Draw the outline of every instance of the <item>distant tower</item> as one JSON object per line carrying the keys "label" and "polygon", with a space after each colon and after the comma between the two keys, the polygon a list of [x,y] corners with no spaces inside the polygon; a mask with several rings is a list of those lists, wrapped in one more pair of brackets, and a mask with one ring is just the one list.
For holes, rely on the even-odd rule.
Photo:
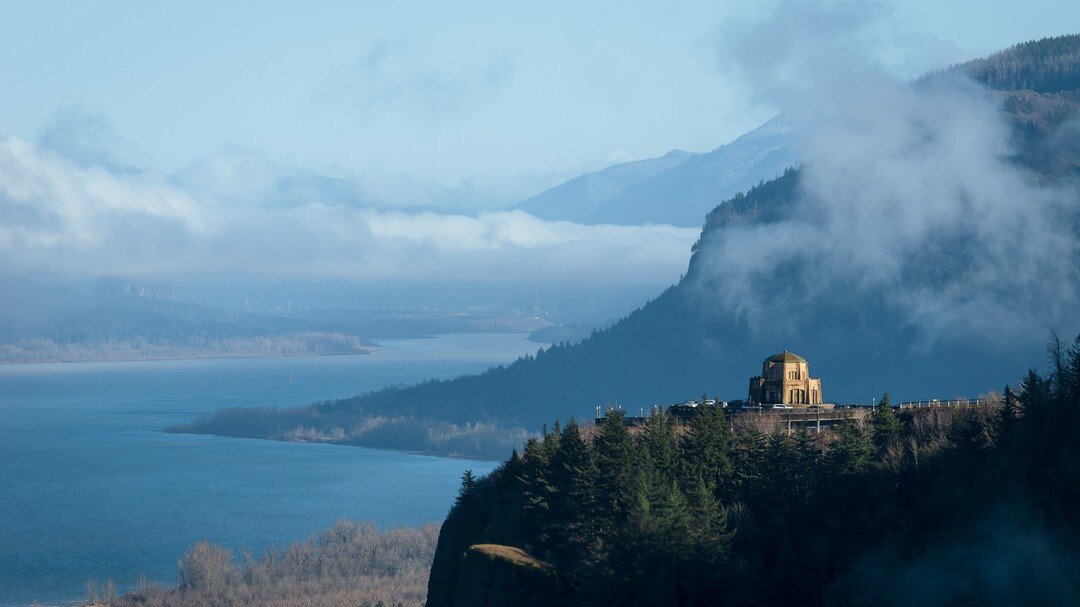
{"label": "distant tower", "polygon": [[786,350],[763,360],[761,375],[750,378],[748,399],[751,404],[769,404],[803,405],[822,404],[821,379],[809,377],[808,362],[801,357]]}

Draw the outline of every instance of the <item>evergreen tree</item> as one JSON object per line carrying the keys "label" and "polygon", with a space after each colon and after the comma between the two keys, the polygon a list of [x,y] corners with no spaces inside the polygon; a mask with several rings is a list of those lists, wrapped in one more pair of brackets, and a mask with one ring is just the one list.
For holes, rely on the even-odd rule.
{"label": "evergreen tree", "polygon": [[523,522],[527,536],[536,538],[541,544],[549,539],[547,535],[548,527],[547,522],[551,513],[551,500],[555,490],[550,481],[549,460],[547,452],[542,443],[535,438],[528,438],[523,451],[519,478],[521,485],[523,508]]}
{"label": "evergreen tree", "polygon": [[731,453],[732,449],[732,438],[731,427],[722,408],[718,406],[702,406],[689,423],[689,432],[684,443],[682,456],[683,468],[683,482],[688,485],[698,480],[702,480],[710,491],[731,491],[734,472]]}
{"label": "evergreen tree", "polygon": [[595,510],[595,499],[594,486],[596,471],[591,451],[582,437],[575,419],[571,418],[561,430],[557,448],[550,462],[552,492],[548,534],[557,560],[561,563],[575,563],[588,556],[595,532],[590,516]]}
{"label": "evergreen tree", "polygon": [[1006,441],[1010,440],[1017,421],[1020,416],[1020,407],[1016,395],[1011,386],[1006,385],[1003,391],[1003,405],[998,415],[996,431],[999,441]]}
{"label": "evergreen tree", "polygon": [[901,425],[900,421],[892,407],[888,393],[884,393],[880,402],[875,409],[872,423],[873,441],[879,457],[883,457],[886,451],[899,440]]}
{"label": "evergreen tree", "polygon": [[795,473],[790,489],[795,492],[801,502],[808,501],[816,485],[822,461],[822,453],[818,443],[818,436],[804,429],[795,434],[793,448],[796,458]]}
{"label": "evergreen tree", "polygon": [[476,478],[472,470],[466,469],[462,475],[461,485],[459,491],[456,501],[456,503],[460,504],[473,498],[476,490]]}
{"label": "evergreen tree", "polygon": [[838,431],[839,439],[834,446],[831,456],[833,472],[843,474],[852,474],[864,471],[870,465],[873,446],[866,432],[859,423],[850,420],[840,424]]}
{"label": "evergreen tree", "polygon": [[738,435],[737,442],[738,447],[735,453],[734,478],[735,492],[748,497],[761,489],[769,473],[767,463],[767,437],[757,429],[749,428]]}
{"label": "evergreen tree", "polygon": [[633,439],[625,424],[625,413],[620,410],[611,410],[600,423],[593,444],[593,449],[597,473],[595,487],[596,495],[596,516],[603,531],[612,534],[616,533],[624,526],[633,504],[640,480],[640,468],[637,464]]}
{"label": "evergreen tree", "polygon": [[652,411],[645,423],[640,436],[639,441],[649,482],[654,486],[665,485],[674,481],[676,464],[678,455],[678,438],[672,416],[665,412],[660,408]]}
{"label": "evergreen tree", "polygon": [[[578,605],[732,605],[849,603],[896,597],[851,573],[866,556],[903,567],[942,550],[968,549],[968,542],[980,540],[988,516],[997,521],[996,509],[1009,508],[1024,514],[1023,525],[1058,542],[1066,555],[1080,545],[1080,445],[1070,427],[1070,411],[1080,408],[1072,387],[1080,367],[1080,341],[1051,358],[1051,374],[1045,377],[1033,371],[1022,380],[1018,391],[1006,386],[1002,410],[993,416],[977,408],[943,408],[912,411],[912,423],[901,429],[888,422],[887,397],[866,426],[850,421],[824,433],[764,434],[747,422],[736,435],[716,408],[701,407],[677,451],[678,434],[670,420],[655,414],[637,437],[627,429],[621,411],[600,422],[591,446],[573,420],[539,440],[528,440],[523,451],[481,480],[465,473],[460,496],[443,528],[446,546],[431,577],[447,588],[458,578],[461,555],[472,544],[490,542],[521,546],[555,566],[554,585],[572,588]],[[899,433],[914,457],[898,459],[897,475],[884,474],[873,455]],[[1075,604],[1036,585],[1023,585],[1035,603]],[[1016,571],[1000,571],[1002,578],[1038,578],[1040,564],[1015,563]],[[969,602],[970,596],[952,595],[945,602]],[[901,551],[880,551],[881,546],[901,546]]]}

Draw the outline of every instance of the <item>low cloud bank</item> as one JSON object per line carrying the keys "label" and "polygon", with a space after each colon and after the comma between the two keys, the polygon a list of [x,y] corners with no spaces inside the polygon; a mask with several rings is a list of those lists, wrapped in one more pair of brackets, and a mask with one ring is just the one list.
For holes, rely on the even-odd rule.
{"label": "low cloud bank", "polygon": [[1003,115],[989,97],[976,95],[970,85],[917,90],[899,83],[879,82],[837,109],[834,119],[815,131],[805,142],[811,161],[804,167],[800,187],[788,217],[776,224],[731,226],[707,248],[708,276],[720,286],[709,290],[725,309],[739,313],[752,326],[765,325],[780,317],[795,321],[805,318],[806,302],[825,303],[879,291],[902,310],[906,320],[930,337],[974,331],[1009,336],[1033,330],[1042,335],[1053,322],[1066,319],[1080,293],[1080,246],[1076,231],[1077,190],[1072,185],[1046,186],[1012,162],[1011,134]]}
{"label": "low cloud bank", "polygon": [[96,164],[11,136],[0,136],[0,271],[72,277],[114,274],[181,280],[392,279],[399,281],[455,280],[479,282],[520,282],[574,285],[615,285],[662,284],[674,281],[683,270],[698,230],[661,226],[587,226],[564,222],[546,222],[521,211],[500,211],[472,215],[373,208],[351,199],[342,201],[320,183],[305,190],[302,182],[286,200],[269,195],[282,189],[272,166],[253,161],[237,169],[237,156],[173,176]]}
{"label": "low cloud bank", "polygon": [[[831,118],[808,130],[800,146],[807,161],[787,216],[772,225],[731,225],[713,235],[702,256],[707,295],[719,314],[735,314],[753,328],[789,331],[826,309],[881,295],[921,337],[923,343],[975,333],[1006,340],[1075,325],[1075,303],[1080,297],[1080,218],[1076,183],[1045,184],[1034,172],[1015,163],[1017,140],[999,97],[964,79],[943,77],[915,85],[890,76],[873,59],[874,49],[860,47],[874,30],[872,20],[837,14],[833,20],[826,10],[810,21],[841,31],[844,53],[829,52],[831,47],[797,57],[777,52],[750,65],[768,74],[806,63],[820,85],[807,94],[807,81],[799,79],[783,90],[763,89],[763,94],[783,105],[797,92],[826,105]],[[792,49],[804,48],[797,40],[804,33],[811,45],[817,35],[793,29],[781,9],[774,22],[746,28],[753,38],[776,27],[794,39]]]}

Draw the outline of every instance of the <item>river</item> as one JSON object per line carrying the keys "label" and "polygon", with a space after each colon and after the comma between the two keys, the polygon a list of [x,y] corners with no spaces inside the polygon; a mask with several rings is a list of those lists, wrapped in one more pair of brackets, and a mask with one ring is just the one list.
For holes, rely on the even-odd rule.
{"label": "river", "polygon": [[201,538],[235,549],[261,550],[305,538],[342,518],[373,520],[382,527],[440,522],[454,499],[463,470],[488,473],[496,462],[452,459],[338,445],[288,443],[247,439],[163,433],[161,429],[222,407],[256,405],[290,406],[349,396],[392,384],[480,371],[538,349],[521,334],[456,334],[424,339],[381,340],[379,348],[367,355],[294,358],[11,365],[0,366],[0,606],[66,600],[80,596],[87,581],[113,579],[121,589],[132,585],[140,574],[167,583],[175,582],[176,559]]}

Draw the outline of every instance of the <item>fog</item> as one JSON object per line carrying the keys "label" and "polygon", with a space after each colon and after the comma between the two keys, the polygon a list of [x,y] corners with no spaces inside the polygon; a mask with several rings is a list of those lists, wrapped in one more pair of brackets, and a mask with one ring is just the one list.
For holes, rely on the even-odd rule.
{"label": "fog", "polygon": [[[788,332],[827,305],[881,293],[907,324],[918,332],[922,346],[976,332],[1002,341],[1032,335],[1043,337],[1049,329],[1071,323],[1080,279],[1080,248],[1076,228],[1076,183],[1045,184],[1014,162],[1016,141],[997,98],[967,80],[941,77],[917,85],[891,74],[880,58],[886,54],[873,41],[881,16],[870,10],[845,12],[843,5],[815,9],[816,15],[783,2],[774,16],[730,33],[724,56],[730,60],[744,59],[764,82],[758,93],[781,107],[810,100],[826,107],[829,118],[808,131],[800,144],[805,163],[797,197],[788,215],[776,224],[730,226],[712,239],[704,264],[710,281],[708,296],[721,314],[734,313],[754,329],[769,326]],[[754,53],[756,40],[776,40],[779,35],[794,42],[764,55]]]}
{"label": "fog", "polygon": [[[11,136],[0,137],[0,272],[67,280],[106,274],[158,280],[255,282],[329,279],[418,283],[434,280],[485,283],[564,285],[568,288],[670,284],[683,272],[697,230],[660,226],[587,226],[564,222],[546,222],[520,211],[462,210],[434,204],[420,210],[408,202],[424,199],[423,191],[401,192],[361,179],[342,179],[272,162],[253,153],[227,149],[194,161],[189,168],[172,176],[138,169],[94,147],[93,137],[101,135],[102,125],[89,121],[90,140],[49,129],[38,143]],[[72,133],[81,125],[68,117]],[[387,200],[406,200],[398,208]]]}

